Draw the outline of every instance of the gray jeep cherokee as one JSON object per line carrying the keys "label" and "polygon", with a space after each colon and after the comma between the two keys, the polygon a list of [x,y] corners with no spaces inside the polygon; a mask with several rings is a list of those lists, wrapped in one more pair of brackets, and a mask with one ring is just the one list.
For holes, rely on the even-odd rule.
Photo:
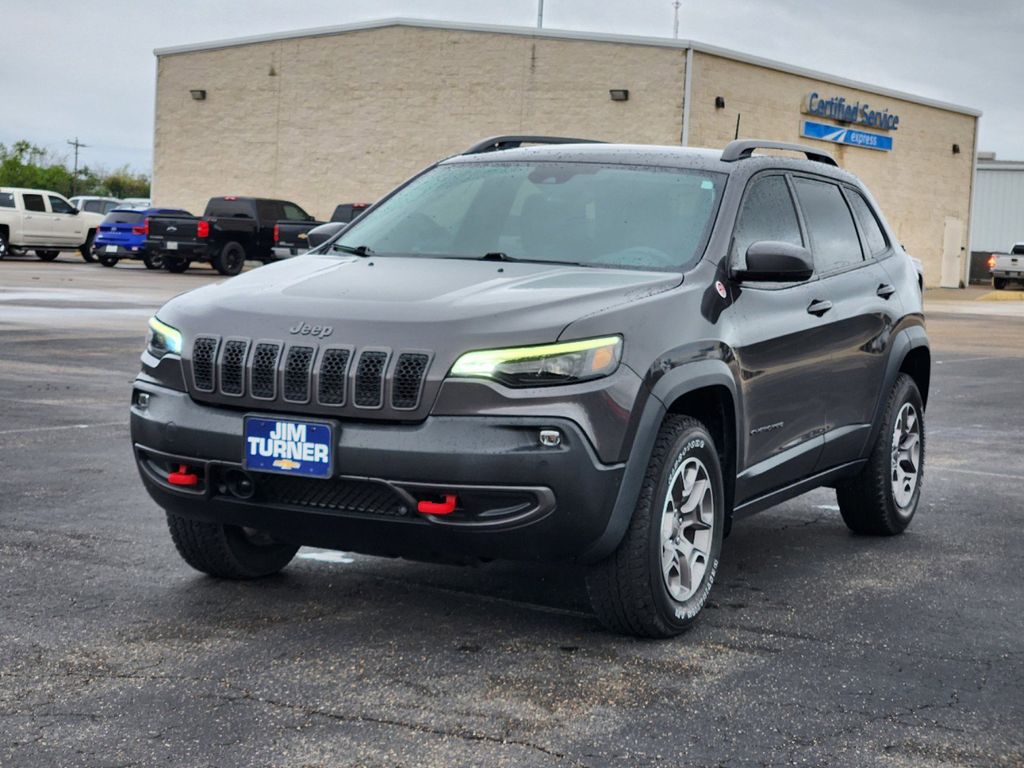
{"label": "gray jeep cherokee", "polygon": [[[516,136],[491,139],[423,171],[380,201],[341,234],[307,255],[177,296],[154,316],[131,406],[131,438],[144,487],[166,512],[172,538],[186,563],[213,576],[246,580],[279,572],[303,544],[387,556],[456,561],[502,558],[585,563],[593,609],[608,628],[637,635],[670,637],[691,625],[708,597],[731,522],[819,486],[835,487],[842,518],[858,534],[896,535],[911,522],[921,490],[930,359],[917,272],[861,182],[812,148],[739,140],[718,151]],[[756,149],[788,150],[806,157],[754,154]]]}

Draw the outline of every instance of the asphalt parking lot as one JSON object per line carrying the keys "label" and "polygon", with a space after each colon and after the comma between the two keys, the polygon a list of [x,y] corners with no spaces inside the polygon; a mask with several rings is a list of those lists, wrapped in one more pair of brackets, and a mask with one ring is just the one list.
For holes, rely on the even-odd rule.
{"label": "asphalt parking lot", "polygon": [[127,403],[148,315],[169,296],[218,278],[204,269],[176,276],[123,265],[112,270],[66,255],[54,264],[15,258],[0,264],[0,766],[633,766],[1024,766],[1024,440],[1024,314],[1009,303],[998,315],[972,311],[963,297],[935,295],[928,308],[935,361],[928,415],[928,458],[922,507],[907,534],[886,540],[852,536],[842,524],[831,491],[819,490],[738,524],[724,546],[722,570],[701,624],[673,641],[640,641],[606,634],[590,612],[578,570],[499,563],[459,569],[306,549],[281,576],[257,583],[220,583],[191,571],[176,555],[159,510],[142,489],[130,454]]}

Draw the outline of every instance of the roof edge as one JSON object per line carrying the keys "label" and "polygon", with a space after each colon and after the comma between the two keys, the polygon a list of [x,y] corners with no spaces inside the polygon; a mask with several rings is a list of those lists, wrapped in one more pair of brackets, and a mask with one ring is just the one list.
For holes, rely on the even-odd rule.
{"label": "roof edge", "polygon": [[786,73],[848,87],[875,94],[975,117],[983,115],[981,110],[826,73],[691,40],[516,26],[466,23],[402,17],[395,17],[338,25],[324,26],[175,46],[156,48],[153,52],[157,58],[188,53],[215,50],[254,44],[313,37],[326,37],[351,32],[398,26],[441,30],[488,33],[556,39],[604,42],[692,50]]}

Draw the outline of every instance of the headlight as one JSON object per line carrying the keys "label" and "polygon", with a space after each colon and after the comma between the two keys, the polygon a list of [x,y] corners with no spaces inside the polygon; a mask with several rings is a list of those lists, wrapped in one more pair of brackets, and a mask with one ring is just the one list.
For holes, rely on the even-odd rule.
{"label": "headlight", "polygon": [[461,356],[451,369],[450,376],[488,378],[513,387],[523,387],[573,383],[606,376],[615,371],[621,358],[622,339],[619,335],[600,338],[535,346],[469,352]]}
{"label": "headlight", "polygon": [[158,359],[168,353],[180,354],[182,349],[182,335],[180,331],[160,321],[157,317],[153,316],[149,320],[149,332],[147,338],[147,351]]}

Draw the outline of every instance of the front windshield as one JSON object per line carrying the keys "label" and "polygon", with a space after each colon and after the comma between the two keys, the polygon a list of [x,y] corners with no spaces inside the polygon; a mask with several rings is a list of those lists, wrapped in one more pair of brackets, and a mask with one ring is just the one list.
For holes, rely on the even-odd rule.
{"label": "front windshield", "polygon": [[593,163],[555,162],[470,162],[438,166],[414,180],[351,227],[331,246],[333,250],[378,255],[405,255],[459,258],[490,258],[582,264],[588,266],[680,270],[695,262],[702,252],[714,220],[724,181],[724,174],[677,169]]}

